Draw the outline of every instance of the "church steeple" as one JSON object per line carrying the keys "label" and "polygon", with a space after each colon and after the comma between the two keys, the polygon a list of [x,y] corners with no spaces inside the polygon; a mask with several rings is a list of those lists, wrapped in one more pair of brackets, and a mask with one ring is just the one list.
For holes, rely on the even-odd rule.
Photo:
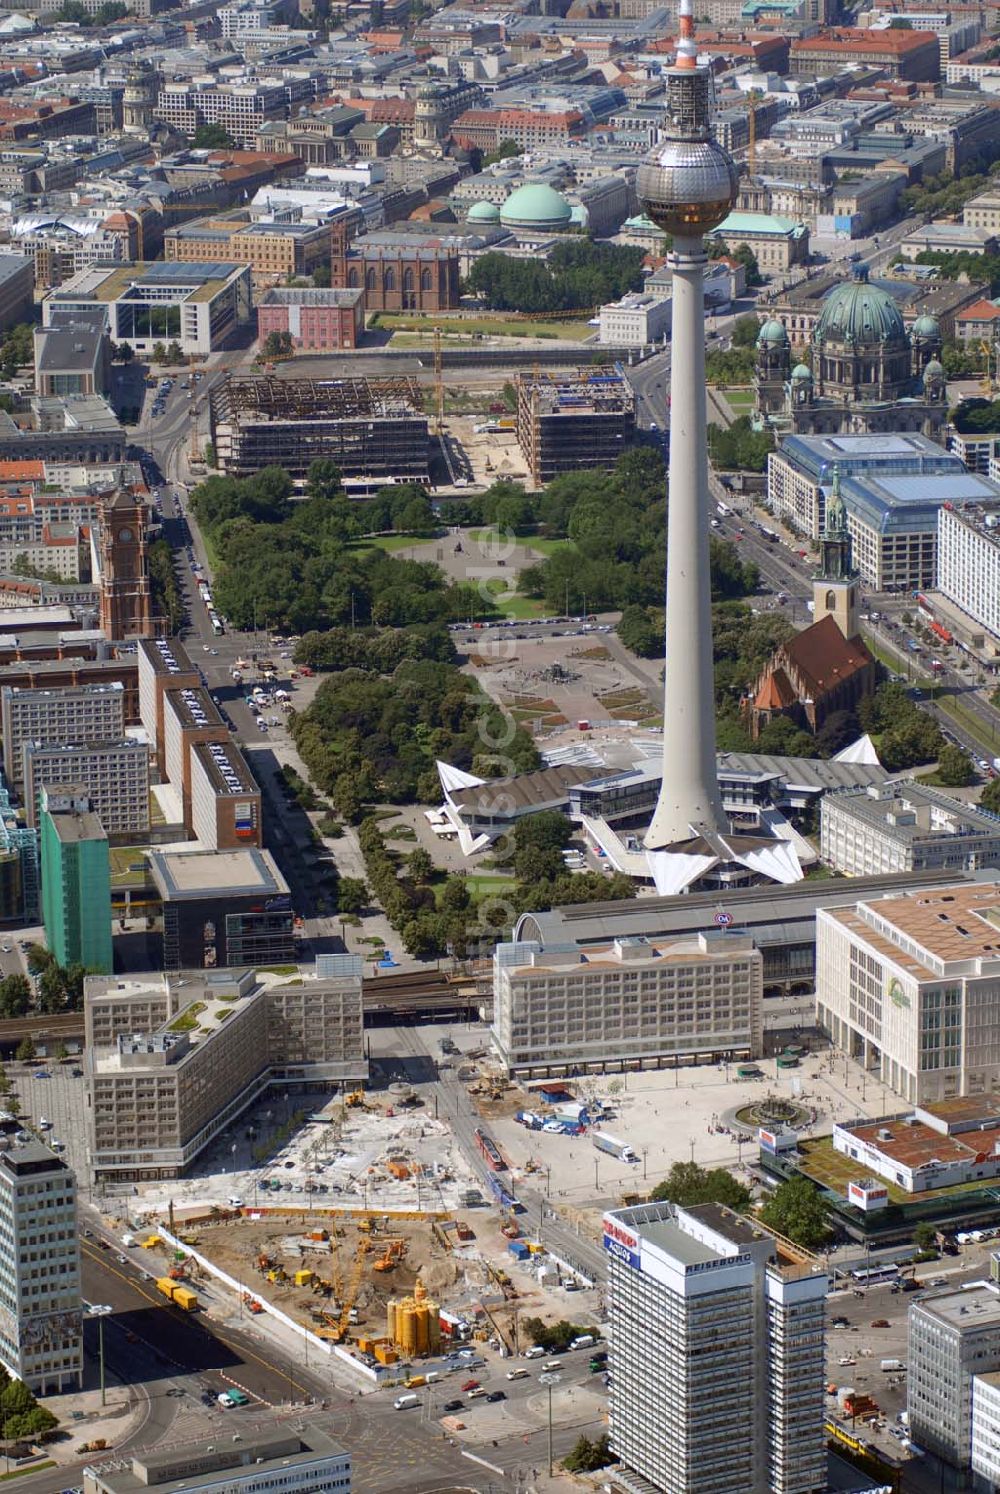
{"label": "church steeple", "polygon": [[818,622],[826,615],[832,615],[846,640],[858,634],[859,577],[852,563],[850,534],[848,529],[846,509],[841,494],[839,465],[833,467],[831,488],[826,503],[824,528],[820,540],[820,566],[814,577],[814,620]]}

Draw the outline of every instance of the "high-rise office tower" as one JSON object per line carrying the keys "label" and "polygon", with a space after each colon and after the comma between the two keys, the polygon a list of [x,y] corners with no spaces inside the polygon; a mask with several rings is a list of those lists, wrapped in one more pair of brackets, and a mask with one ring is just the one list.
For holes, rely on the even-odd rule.
{"label": "high-rise office tower", "polygon": [[48,947],[61,966],[79,964],[92,973],[110,974],[114,968],[113,959],[109,848],[107,835],[97,815],[91,811],[91,800],[82,786],[55,785],[42,790],[40,826],[42,893],[42,909]]}
{"label": "high-rise office tower", "polygon": [[0,1150],[0,1365],[35,1392],[53,1392],[79,1387],[82,1377],[82,1314],[75,1175],[65,1162],[40,1142],[32,1141]]}
{"label": "high-rise office tower", "polygon": [[604,1218],[604,1243],[609,1257],[610,1431],[612,1448],[622,1463],[615,1478],[637,1494],[816,1494],[827,1487],[824,1429],[824,1310],[828,1274],[817,1262],[780,1257],[776,1242],[748,1220],[715,1203],[683,1208],[664,1202],[608,1212]]}
{"label": "high-rise office tower", "polygon": [[790,884],[804,875],[792,845],[768,833],[733,835],[722,804],[717,777],[710,569],[704,305],[705,233],[722,223],[737,197],[737,173],[732,161],[711,135],[712,80],[708,69],[698,65],[690,0],[680,0],[678,45],[674,64],[667,72],[667,110],[661,139],[638,170],[637,193],[649,218],[672,237],[672,310],[669,490],[666,600],[666,646],[662,784],[645,841],[648,862],[658,893],[669,894],[768,880]]}

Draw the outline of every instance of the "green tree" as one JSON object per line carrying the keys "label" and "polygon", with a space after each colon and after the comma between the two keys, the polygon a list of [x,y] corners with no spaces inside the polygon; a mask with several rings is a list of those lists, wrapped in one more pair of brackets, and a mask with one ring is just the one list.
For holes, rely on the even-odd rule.
{"label": "green tree", "polygon": [[749,416],[739,416],[728,428],[711,423],[708,428],[708,444],[713,464],[728,470],[741,470],[761,472],[766,468],[768,453],[774,449],[774,434],[768,430],[755,430]]}
{"label": "green tree", "polygon": [[970,756],[959,747],[952,744],[947,744],[939,751],[937,774],[939,781],[946,786],[966,786],[976,781],[976,772]]}
{"label": "green tree", "polygon": [[31,985],[25,974],[13,973],[4,978],[0,983],[0,1015],[6,1018],[14,1018],[24,1016],[29,1010],[31,1002]]}
{"label": "green tree", "polygon": [[342,472],[336,462],[328,458],[321,458],[312,462],[307,472],[306,490],[310,498],[330,500],[343,492]]}
{"label": "green tree", "polygon": [[979,802],[981,807],[995,814],[1000,815],[1000,778],[995,778],[987,782],[982,791]]}
{"label": "green tree", "polygon": [[25,1063],[29,1063],[35,1060],[36,1056],[36,1048],[30,1035],[26,1035],[21,1041],[18,1046],[15,1053],[15,1057],[18,1062]]}
{"label": "green tree", "polygon": [[261,353],[264,358],[270,360],[286,359],[294,355],[294,343],[291,333],[286,330],[270,332],[262,342]]}
{"label": "green tree", "polygon": [[365,880],[358,878],[344,877],[339,880],[338,897],[338,906],[340,913],[359,914],[368,905],[369,899],[368,889]]}
{"label": "green tree", "polygon": [[756,315],[750,313],[739,316],[734,323],[731,338],[732,347],[749,348],[755,348],[760,333],[761,323]]}
{"label": "green tree", "polygon": [[634,604],[624,609],[616,628],[617,635],[625,646],[640,657],[651,658],[662,656],[664,648],[664,635],[662,621],[658,624],[653,621],[649,609],[638,604]]}
{"label": "green tree", "polygon": [[417,882],[427,882],[434,873],[434,863],[428,852],[422,847],[418,847],[407,857],[407,868],[410,876]]}
{"label": "green tree", "polygon": [[329,265],[325,264],[320,264],[313,267],[312,274],[313,283],[316,288],[325,289],[330,287],[331,281],[331,270]]}
{"label": "green tree", "polygon": [[593,1472],[606,1466],[612,1459],[609,1435],[603,1432],[597,1439],[591,1440],[584,1434],[580,1435],[570,1452],[563,1461],[563,1467],[570,1472]]}
{"label": "green tree", "polygon": [[831,1236],[827,1213],[827,1208],[816,1188],[804,1177],[799,1176],[781,1183],[759,1211],[760,1218],[765,1225],[807,1249],[820,1249]]}
{"label": "green tree", "polygon": [[936,1244],[936,1231],[933,1225],[925,1221],[921,1221],[914,1227],[914,1243],[918,1251],[924,1252],[932,1250]]}
{"label": "green tree", "polygon": [[151,354],[151,360],[154,365],[162,365],[166,362],[167,354],[166,344],[158,340],[153,346]]}
{"label": "green tree", "polygon": [[223,150],[229,150],[235,148],[236,142],[221,124],[214,123],[197,126],[193,138],[193,144],[196,149]]}
{"label": "green tree", "polygon": [[668,1200],[682,1206],[711,1202],[723,1204],[738,1212],[746,1211],[752,1199],[749,1190],[723,1168],[705,1169],[693,1162],[678,1162],[673,1164],[666,1178],[653,1189],[651,1196],[654,1201]]}
{"label": "green tree", "polygon": [[500,142],[495,150],[483,156],[482,162],[483,166],[489,166],[519,156],[522,152],[522,147],[514,140],[506,138]]}

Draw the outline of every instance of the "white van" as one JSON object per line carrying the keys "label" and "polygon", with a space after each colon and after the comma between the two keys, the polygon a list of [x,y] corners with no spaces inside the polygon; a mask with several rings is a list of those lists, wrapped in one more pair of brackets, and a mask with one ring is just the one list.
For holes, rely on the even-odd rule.
{"label": "white van", "polygon": [[573,1339],[569,1345],[569,1350],[576,1350],[593,1347],[597,1340],[594,1334],[583,1334]]}
{"label": "white van", "polygon": [[394,1401],[394,1409],[398,1410],[411,1408],[419,1404],[419,1397],[413,1393],[399,1395]]}

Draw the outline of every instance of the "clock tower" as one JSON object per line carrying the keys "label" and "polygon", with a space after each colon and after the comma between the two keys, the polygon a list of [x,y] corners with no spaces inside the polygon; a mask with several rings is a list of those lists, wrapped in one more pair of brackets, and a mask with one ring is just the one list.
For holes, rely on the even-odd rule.
{"label": "clock tower", "polygon": [[852,563],[851,544],[846,511],[841,495],[839,467],[834,464],[831,490],[826,502],[824,530],[820,537],[820,567],[813,580],[814,621],[818,623],[827,615],[832,615],[845,639],[855,638],[859,633],[858,617],[860,577]]}
{"label": "clock tower", "polygon": [[100,615],[101,629],[109,640],[121,641],[153,635],[147,552],[148,513],[144,501],[132,493],[117,491],[102,498],[99,511],[99,579],[101,592]]}

